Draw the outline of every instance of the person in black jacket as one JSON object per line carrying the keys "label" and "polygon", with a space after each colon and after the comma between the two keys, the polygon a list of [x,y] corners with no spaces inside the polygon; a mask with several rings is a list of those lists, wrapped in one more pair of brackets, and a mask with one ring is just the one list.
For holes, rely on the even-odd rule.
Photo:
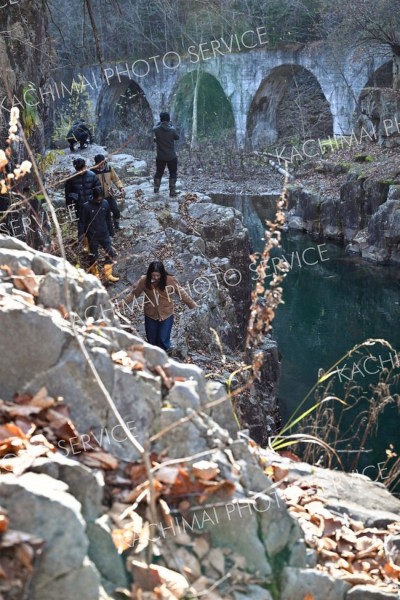
{"label": "person in black jacket", "polygon": [[180,139],[176,130],[172,125],[170,121],[170,115],[166,112],[160,112],[160,122],[153,128],[154,138],[157,147],[156,164],[156,173],[154,179],[154,193],[158,193],[160,188],[162,176],[167,165],[169,172],[169,188],[171,197],[177,196],[176,188],[178,161],[175,148],[175,141]]}
{"label": "person in black jacket", "polygon": [[97,176],[91,171],[86,169],[86,164],[84,158],[75,158],[73,164],[76,170],[76,174],[68,179],[65,184],[65,194],[66,204],[71,216],[74,212],[76,217],[71,220],[79,219],[81,210],[84,203],[92,199],[94,190],[97,189],[101,190],[101,184]]}
{"label": "person in black jacket", "polygon": [[84,204],[82,208],[78,225],[78,231],[80,243],[87,237],[92,258],[89,270],[95,276],[99,277],[99,271],[97,262],[99,255],[99,245],[104,249],[106,256],[104,268],[104,276],[107,281],[112,282],[117,282],[119,278],[113,276],[112,270],[115,254],[112,244],[112,239],[114,236],[114,230],[111,217],[111,213],[108,202],[104,200],[101,188],[95,188],[93,192],[93,198]]}
{"label": "person in black jacket", "polygon": [[93,142],[93,136],[91,132],[85,124],[84,119],[80,119],[74,123],[70,129],[67,134],[67,140],[72,153],[75,149],[75,144],[78,143],[80,144],[80,149],[84,149],[87,145],[88,141],[91,145]]}

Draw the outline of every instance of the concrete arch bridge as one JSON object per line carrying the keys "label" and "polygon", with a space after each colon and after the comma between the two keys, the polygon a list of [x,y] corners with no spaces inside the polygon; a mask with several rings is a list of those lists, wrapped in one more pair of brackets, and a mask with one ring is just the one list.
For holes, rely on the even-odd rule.
{"label": "concrete arch bridge", "polygon": [[[100,67],[84,67],[62,72],[59,76],[70,82],[82,76],[98,117],[98,140],[103,143],[111,136],[124,139],[112,139],[114,143],[124,142],[126,130],[147,144],[153,122],[158,120],[159,110],[170,110],[173,120],[188,134],[195,83],[200,68],[200,96],[203,103],[200,109],[200,121],[212,131],[215,127],[211,118],[217,119],[221,126],[233,130],[237,144],[253,147],[267,147],[279,139],[281,126],[292,127],[293,133],[305,139],[312,137],[350,134],[352,129],[352,117],[362,90],[389,61],[383,54],[357,62],[350,54],[341,64],[336,64],[328,47],[319,43],[306,46],[295,46],[272,50],[264,47],[246,51],[209,55],[201,62],[193,60],[193,55],[182,58],[173,53],[157,60],[141,60],[130,63],[109,64],[105,65],[106,81],[102,80]],[[323,114],[323,124],[319,123]]]}

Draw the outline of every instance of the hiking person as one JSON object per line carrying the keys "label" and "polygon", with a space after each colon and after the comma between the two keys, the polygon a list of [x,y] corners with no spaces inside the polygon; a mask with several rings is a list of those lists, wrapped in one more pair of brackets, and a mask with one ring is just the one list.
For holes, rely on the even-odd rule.
{"label": "hiking person", "polygon": [[107,281],[112,282],[120,281],[118,277],[113,276],[112,269],[115,256],[115,252],[112,246],[112,240],[114,233],[110,209],[108,203],[103,197],[102,189],[96,187],[93,192],[93,197],[83,205],[78,225],[79,242],[83,244],[85,236],[87,237],[91,256],[89,272],[99,278],[98,257],[99,259],[99,245],[104,249],[106,256],[104,267],[104,277]]}
{"label": "hiking person", "polygon": [[160,188],[162,176],[167,165],[169,172],[169,195],[173,197],[177,196],[176,188],[178,160],[175,148],[175,140],[179,140],[179,136],[176,130],[172,125],[170,121],[170,116],[168,112],[160,112],[160,122],[153,128],[154,138],[156,145],[157,152],[156,157],[156,173],[154,177],[154,193],[158,193]]}
{"label": "hiking person", "polygon": [[84,119],[80,119],[74,123],[68,132],[66,137],[69,144],[70,150],[71,152],[75,151],[75,144],[78,143],[80,144],[80,149],[87,147],[88,143],[92,144],[94,140],[92,133],[86,125]]}
{"label": "hiking person", "polygon": [[74,220],[79,219],[81,210],[84,204],[85,203],[92,199],[93,193],[96,188],[101,190],[101,184],[97,176],[92,172],[86,168],[86,163],[84,159],[79,157],[73,160],[73,165],[76,171],[76,174],[68,179],[65,184],[65,197],[67,209],[71,212],[71,208],[73,207],[76,217]]}
{"label": "hiking person", "polygon": [[135,283],[131,292],[124,300],[118,303],[119,308],[144,293],[146,297],[144,301],[145,327],[147,341],[151,344],[159,347],[163,349],[170,355],[173,350],[170,339],[174,316],[174,303],[172,299],[172,294],[177,294],[182,301],[191,309],[197,308],[197,304],[183,289],[175,277],[167,272],[164,265],[161,261],[156,260],[151,262],[147,270],[146,275],[141,276],[139,280]]}
{"label": "hiking person", "polygon": [[108,165],[104,155],[98,154],[94,157],[95,163],[95,167],[90,169],[96,174],[100,181],[102,186],[104,199],[108,202],[113,218],[115,230],[121,230],[120,222],[121,214],[115,197],[113,191],[113,183],[124,196],[126,194],[122,183],[117,174],[112,166]]}

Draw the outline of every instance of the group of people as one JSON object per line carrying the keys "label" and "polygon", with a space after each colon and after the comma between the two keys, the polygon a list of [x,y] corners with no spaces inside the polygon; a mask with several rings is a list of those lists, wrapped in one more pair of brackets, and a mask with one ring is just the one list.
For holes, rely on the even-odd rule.
{"label": "group of people", "polygon": [[[76,172],[65,184],[65,197],[67,207],[73,207],[78,221],[78,238],[82,248],[87,241],[90,258],[89,271],[99,278],[98,260],[100,246],[105,252],[104,278],[111,283],[120,280],[114,276],[112,270],[115,254],[112,242],[114,231],[120,229],[120,212],[113,191],[113,184],[125,195],[123,186],[115,171],[107,162],[104,155],[98,153],[95,157],[95,165],[88,170],[84,158],[76,158],[73,162]],[[120,308],[143,293],[146,297],[144,304],[146,338],[149,343],[160,347],[170,354],[173,352],[170,339],[174,316],[174,305],[172,297],[175,293],[190,308],[196,308],[197,304],[182,288],[175,277],[167,272],[161,261],[152,261],[144,275],[136,282],[128,296],[118,304]],[[169,112],[160,112],[160,121],[153,129],[157,151],[156,160],[156,172],[154,178],[154,194],[159,192],[162,178],[167,166],[169,171],[169,196],[174,197],[178,195],[176,189],[178,160],[174,143],[180,138],[171,123]],[[81,150],[88,142],[92,143],[93,137],[82,119],[76,122],[68,133],[67,139],[72,153],[75,149],[75,144],[79,142]]]}
{"label": "group of people", "polygon": [[[156,159],[156,172],[154,178],[154,193],[158,193],[160,189],[162,178],[166,167],[168,167],[169,173],[169,190],[171,198],[177,195],[176,189],[178,162],[175,145],[175,142],[179,140],[179,135],[176,129],[172,125],[169,112],[161,112],[159,122],[153,129],[154,140],[157,152]],[[73,123],[67,134],[67,139],[71,152],[75,152],[75,145],[79,143],[79,149],[85,149],[88,144],[93,144],[94,138],[90,130],[85,124],[84,119],[80,119]]]}
{"label": "group of people", "polygon": [[95,156],[95,166],[88,170],[84,158],[77,158],[72,162],[77,173],[65,182],[65,195],[66,205],[69,210],[73,209],[73,213],[78,222],[78,240],[81,248],[88,250],[90,259],[89,272],[98,277],[100,276],[98,264],[99,254],[99,247],[103,248],[105,252],[104,277],[106,281],[115,282],[120,279],[114,276],[112,270],[115,257],[115,252],[112,243],[115,231],[121,229],[120,222],[121,216],[117,201],[113,192],[113,184],[122,194],[126,194],[122,183],[112,166],[108,165],[104,155],[99,154]]}

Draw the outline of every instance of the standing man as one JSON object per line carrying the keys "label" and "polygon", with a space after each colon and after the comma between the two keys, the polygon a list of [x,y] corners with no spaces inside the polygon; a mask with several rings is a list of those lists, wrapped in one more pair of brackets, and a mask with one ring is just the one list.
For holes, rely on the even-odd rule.
{"label": "standing man", "polygon": [[169,172],[169,185],[170,197],[177,197],[176,187],[178,160],[175,148],[175,141],[180,139],[176,130],[172,125],[170,121],[170,115],[166,112],[160,112],[160,122],[153,128],[154,138],[157,147],[156,164],[156,173],[154,179],[154,193],[158,193],[160,188],[162,176],[167,165]]}
{"label": "standing man", "polygon": [[125,195],[125,191],[122,183],[113,167],[108,165],[104,155],[99,154],[94,157],[95,163],[95,167],[91,169],[97,176],[101,182],[104,198],[108,202],[113,218],[115,230],[121,230],[120,221],[121,216],[117,201],[113,193],[113,189],[112,185],[114,184],[123,195]]}

